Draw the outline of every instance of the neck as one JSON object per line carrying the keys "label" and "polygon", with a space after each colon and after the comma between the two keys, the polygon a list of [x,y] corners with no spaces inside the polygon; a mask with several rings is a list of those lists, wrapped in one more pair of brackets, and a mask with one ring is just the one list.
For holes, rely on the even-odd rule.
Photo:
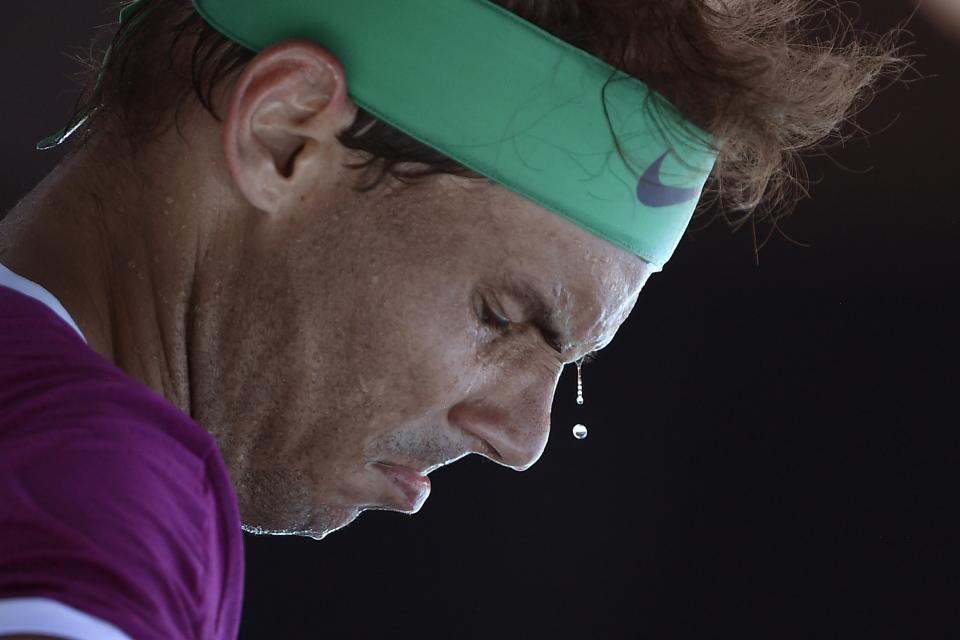
{"label": "neck", "polygon": [[137,164],[116,159],[116,151],[92,143],[62,162],[0,222],[0,261],[15,272],[45,287],[60,300],[86,337],[91,348],[189,414],[191,406],[189,349],[194,276],[199,253],[192,206],[189,187],[166,188],[180,176],[169,176],[166,184],[135,179]]}

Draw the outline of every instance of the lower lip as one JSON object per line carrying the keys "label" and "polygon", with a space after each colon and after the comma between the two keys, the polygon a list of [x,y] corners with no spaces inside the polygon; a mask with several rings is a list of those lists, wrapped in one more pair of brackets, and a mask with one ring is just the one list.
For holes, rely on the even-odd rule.
{"label": "lower lip", "polygon": [[378,468],[382,473],[392,480],[402,496],[402,510],[407,511],[417,511],[429,495],[431,487],[429,478],[414,470],[407,468],[381,463],[373,463],[374,467]]}

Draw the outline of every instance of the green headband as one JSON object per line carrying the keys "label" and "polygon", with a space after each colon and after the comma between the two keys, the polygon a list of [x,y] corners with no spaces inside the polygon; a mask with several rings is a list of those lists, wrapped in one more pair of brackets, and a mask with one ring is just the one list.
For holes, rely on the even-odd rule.
{"label": "green headband", "polygon": [[[342,62],[352,100],[380,119],[473,170],[662,269],[685,232],[717,155],[709,135],[684,118],[672,105],[641,82],[486,0],[193,0],[198,11],[213,28],[254,52],[295,37],[322,44]],[[616,143],[633,169],[618,154]]]}

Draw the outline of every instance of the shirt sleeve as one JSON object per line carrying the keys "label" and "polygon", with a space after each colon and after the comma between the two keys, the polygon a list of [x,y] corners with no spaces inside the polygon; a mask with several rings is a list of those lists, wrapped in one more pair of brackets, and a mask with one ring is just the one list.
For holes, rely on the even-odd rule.
{"label": "shirt sleeve", "polygon": [[[155,439],[137,438],[135,429],[106,431],[65,427],[54,430],[22,433],[18,438],[4,438],[0,445],[0,573],[0,602],[18,600],[34,598],[55,602],[118,630],[120,638],[148,640],[197,638],[201,623],[200,601],[207,563],[205,541],[211,527],[204,478],[204,461]],[[19,633],[44,633],[43,616],[39,614],[36,628],[27,628],[22,605],[18,617]]]}

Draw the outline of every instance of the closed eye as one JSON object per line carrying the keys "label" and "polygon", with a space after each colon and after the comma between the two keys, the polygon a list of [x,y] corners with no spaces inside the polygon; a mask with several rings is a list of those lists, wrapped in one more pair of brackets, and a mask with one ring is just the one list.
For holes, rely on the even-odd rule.
{"label": "closed eye", "polygon": [[[495,312],[484,297],[478,295],[478,316],[481,322],[502,333],[507,332],[515,323]],[[562,353],[563,349],[556,339],[556,331],[550,329],[542,318],[542,313],[539,320],[534,318],[533,322],[545,343],[558,353]],[[594,353],[588,353],[580,361],[581,366],[597,358]]]}
{"label": "closed eye", "polygon": [[481,307],[480,318],[481,321],[501,331],[508,329],[511,324],[510,320],[504,318],[493,311],[485,300],[484,300]]}

